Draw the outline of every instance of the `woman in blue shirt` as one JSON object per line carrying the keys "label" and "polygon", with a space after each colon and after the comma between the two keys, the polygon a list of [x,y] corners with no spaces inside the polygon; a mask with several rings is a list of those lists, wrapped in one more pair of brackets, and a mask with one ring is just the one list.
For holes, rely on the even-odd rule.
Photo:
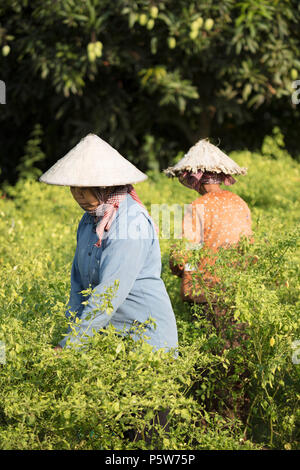
{"label": "woman in blue shirt", "polygon": [[[163,348],[167,351],[177,347],[178,338],[175,318],[169,297],[161,277],[161,259],[159,243],[153,222],[148,213],[139,200],[131,184],[146,177],[141,172],[97,136],[89,134],[70,152],[39,179],[49,184],[61,184],[70,186],[73,197],[85,212],[79,224],[77,232],[77,245],[71,272],[71,289],[68,309],[66,314],[69,318],[72,312],[80,319],[80,323],[75,323],[68,329],[67,334],[59,344],[60,348],[70,344],[82,344],[85,338],[112,324],[120,334],[132,334],[135,340],[138,336],[132,328],[146,321],[145,340],[156,349]],[[109,313],[105,307],[103,300],[105,292],[112,287],[114,292]],[[87,299],[81,292],[93,288]]]}
{"label": "woman in blue shirt", "polygon": [[[71,272],[71,290],[68,315],[69,311],[76,312],[81,321],[80,325],[75,327],[76,337],[70,330],[67,336],[59,344],[64,347],[68,339],[72,343],[79,343],[83,336],[93,334],[93,329],[98,330],[105,327],[110,323],[119,331],[128,330],[135,324],[142,323],[152,318],[156,322],[156,327],[150,322],[147,326],[146,334],[149,338],[148,342],[157,348],[175,348],[177,344],[177,333],[174,315],[170,301],[161,277],[161,260],[159,244],[153,223],[146,210],[127,193],[125,197],[119,206],[114,219],[107,233],[100,246],[96,246],[98,239],[95,218],[87,211],[80,221],[77,233],[77,246]],[[117,291],[112,300],[113,311],[108,314],[102,310],[99,301],[107,289],[114,286],[115,281],[119,281]],[[80,291],[87,289],[90,285],[93,291],[86,306],[81,305],[85,299]],[[79,192],[85,196],[93,190],[89,188],[71,188],[75,199]]]}

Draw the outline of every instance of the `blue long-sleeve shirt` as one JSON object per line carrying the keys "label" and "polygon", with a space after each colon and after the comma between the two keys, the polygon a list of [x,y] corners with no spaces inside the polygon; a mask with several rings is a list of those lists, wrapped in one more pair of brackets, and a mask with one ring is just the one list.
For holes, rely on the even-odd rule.
{"label": "blue long-sleeve shirt", "polygon": [[[155,327],[150,321],[145,331],[147,337],[146,341],[156,348],[163,348],[167,350],[177,347],[178,338],[175,318],[169,297],[161,277],[161,257],[159,243],[152,220],[146,210],[135,201],[128,194],[120,205],[115,218],[108,232],[103,233],[107,236],[102,239],[101,247],[94,246],[97,241],[94,218],[86,212],[79,223],[77,234],[77,245],[71,272],[71,289],[68,309],[65,316],[70,317],[70,312],[76,312],[76,316],[81,320],[79,324],[73,323],[76,334],[69,328],[67,334],[59,344],[64,347],[68,339],[72,343],[81,343],[84,335],[93,336],[93,330],[97,331],[105,327],[110,323],[119,331],[129,331],[133,324],[143,323],[151,317],[155,322]],[[108,305],[103,300],[103,296],[108,288],[115,285],[118,280],[118,287],[111,301],[112,309],[108,314],[103,307]],[[87,298],[82,295],[81,291],[92,287],[92,294]],[[87,301],[86,306],[81,303]]]}

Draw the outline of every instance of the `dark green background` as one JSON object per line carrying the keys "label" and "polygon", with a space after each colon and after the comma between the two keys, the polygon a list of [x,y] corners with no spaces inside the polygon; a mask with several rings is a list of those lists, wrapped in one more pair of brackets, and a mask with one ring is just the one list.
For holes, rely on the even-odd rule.
{"label": "dark green background", "polygon": [[[143,170],[164,168],[173,161],[179,151],[185,151],[200,138],[208,136],[225,150],[260,148],[264,136],[277,126],[283,131],[289,152],[296,158],[298,153],[299,117],[299,106],[293,105],[291,99],[291,85],[300,71],[299,1],[293,0],[243,0],[239,2],[231,0],[202,0],[193,2],[185,0],[144,1],[118,0],[2,0],[0,8],[0,79],[5,81],[7,89],[7,104],[0,106],[0,156],[1,180],[13,183],[34,165],[43,171],[64,154],[89,132],[97,133]],[[91,63],[87,51],[87,44],[101,40],[103,47],[103,55]],[[196,39],[190,39],[192,24],[199,16],[204,20]],[[3,47],[9,45],[10,53],[3,56]],[[214,19],[211,30],[207,26],[206,19]],[[146,24],[141,24],[141,14],[148,16]],[[175,38],[176,46],[170,49],[170,38]],[[158,17],[154,11],[153,6],[158,7]],[[154,24],[148,23],[152,17]]]}

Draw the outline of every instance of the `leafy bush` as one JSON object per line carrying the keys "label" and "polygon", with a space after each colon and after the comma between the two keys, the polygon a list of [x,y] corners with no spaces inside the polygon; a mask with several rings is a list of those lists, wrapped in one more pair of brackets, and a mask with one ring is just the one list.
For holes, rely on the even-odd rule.
{"label": "leafy bush", "polygon": [[[180,345],[178,357],[153,351],[141,340],[135,343],[129,338],[121,338],[110,328],[90,339],[85,350],[65,349],[58,354],[53,349],[66,330],[67,324],[64,314],[68,298],[71,264],[75,248],[77,225],[83,212],[74,202],[68,188],[43,185],[31,179],[24,179],[4,192],[0,199],[0,277],[1,281],[0,338],[6,345],[6,363],[0,366],[0,385],[2,396],[0,407],[0,449],[216,449],[299,448],[299,365],[293,363],[292,342],[300,339],[299,315],[299,202],[297,191],[300,178],[300,167],[282,149],[275,137],[265,140],[263,155],[246,151],[234,154],[235,160],[249,167],[249,176],[239,178],[238,183],[230,189],[246,199],[251,208],[255,241],[253,245],[244,244],[242,254],[228,249],[221,253],[216,268],[222,270],[222,292],[216,286],[210,295],[218,297],[224,308],[246,325],[246,337],[237,347],[223,348],[227,341],[231,341],[234,331],[229,326],[222,335],[206,317],[201,307],[182,303],[179,294],[180,279],[173,276],[168,267],[170,246],[177,240],[161,238],[163,267],[162,274],[176,315]],[[197,195],[175,181],[153,171],[146,182],[136,185],[137,193],[150,210],[151,204],[176,202],[181,205],[192,201]],[[154,425],[156,431],[151,442],[141,439],[134,442],[128,438],[133,430],[145,437]],[[168,429],[152,422],[156,414],[168,409]],[[246,256],[257,256],[257,263],[246,263]]]}

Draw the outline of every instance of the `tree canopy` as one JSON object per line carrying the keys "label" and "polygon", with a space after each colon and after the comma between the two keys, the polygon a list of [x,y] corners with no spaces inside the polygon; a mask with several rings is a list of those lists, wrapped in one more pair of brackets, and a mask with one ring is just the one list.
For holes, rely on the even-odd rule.
{"label": "tree canopy", "polygon": [[[166,167],[180,150],[185,150],[202,137],[220,138],[224,147],[255,146],[274,125],[279,125],[287,137],[287,144],[295,151],[294,140],[299,131],[299,107],[292,103],[293,83],[300,75],[300,37],[299,32],[300,4],[295,0],[188,1],[184,0],[43,0],[2,0],[0,8],[0,79],[6,83],[6,105],[1,105],[0,123],[1,149],[0,158],[1,178],[14,181],[29,162],[41,160],[40,167],[44,169],[59,158],[89,132],[94,132],[109,142],[143,170]],[[29,143],[36,142],[36,152]]]}

